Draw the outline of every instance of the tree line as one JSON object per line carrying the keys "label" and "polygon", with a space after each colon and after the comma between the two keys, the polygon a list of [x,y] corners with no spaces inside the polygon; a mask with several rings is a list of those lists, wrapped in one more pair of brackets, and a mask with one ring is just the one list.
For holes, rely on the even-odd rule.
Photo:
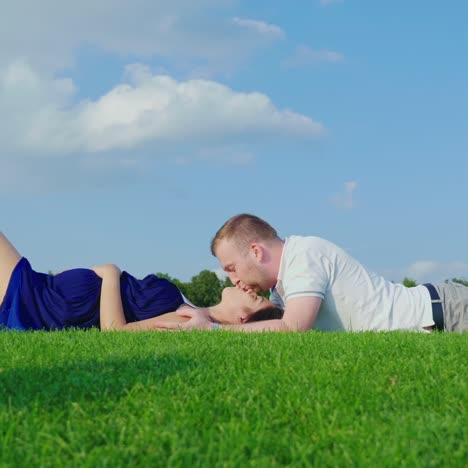
{"label": "tree line", "polygon": [[165,278],[174,283],[186,298],[196,305],[202,307],[208,307],[217,304],[221,301],[221,296],[222,290],[226,287],[234,286],[228,277],[222,281],[213,271],[203,270],[199,274],[192,277],[190,282],[183,282],[167,274],[159,272],[155,274],[159,277]]}
{"label": "tree line", "polygon": [[[409,287],[414,287],[418,285],[418,283],[413,279],[406,277],[405,277],[402,283],[404,286]],[[449,281],[467,286],[468,288],[468,281],[458,278],[453,278],[450,280],[445,280],[445,282],[449,282]]]}

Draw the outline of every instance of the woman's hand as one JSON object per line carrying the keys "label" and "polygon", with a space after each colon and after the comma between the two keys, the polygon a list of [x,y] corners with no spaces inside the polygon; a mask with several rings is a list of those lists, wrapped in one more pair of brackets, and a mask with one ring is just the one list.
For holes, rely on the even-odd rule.
{"label": "woman's hand", "polygon": [[95,266],[92,269],[96,274],[98,276],[102,279],[104,279],[104,277],[120,277],[121,273],[120,269],[117,265],[113,264],[103,264],[105,265]]}
{"label": "woman's hand", "polygon": [[191,307],[183,307],[176,311],[178,316],[184,317],[190,319],[184,323],[175,322],[173,321],[163,322],[159,322],[154,325],[154,329],[165,330],[193,330],[191,329],[209,330],[213,329],[213,323],[210,319],[207,313],[199,309],[194,309]]}

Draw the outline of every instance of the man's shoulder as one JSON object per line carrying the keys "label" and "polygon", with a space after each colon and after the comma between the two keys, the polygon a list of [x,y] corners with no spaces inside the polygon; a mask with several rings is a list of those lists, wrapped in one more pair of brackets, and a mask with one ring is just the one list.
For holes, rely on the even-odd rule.
{"label": "man's shoulder", "polygon": [[325,249],[336,248],[337,246],[331,242],[323,238],[316,236],[305,236],[293,235],[286,238],[286,245],[289,251],[316,249],[320,250]]}
{"label": "man's shoulder", "polygon": [[345,258],[346,254],[341,248],[332,242],[317,236],[291,236],[286,239],[286,244],[283,255],[284,266],[301,265],[309,268],[313,265],[322,265],[334,263],[339,259]]}

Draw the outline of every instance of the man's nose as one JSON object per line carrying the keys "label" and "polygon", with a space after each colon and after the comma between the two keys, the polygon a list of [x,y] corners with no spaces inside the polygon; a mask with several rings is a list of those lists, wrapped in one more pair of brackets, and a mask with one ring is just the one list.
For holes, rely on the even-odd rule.
{"label": "man's nose", "polygon": [[238,286],[237,285],[239,282],[240,281],[236,274],[234,272],[230,272],[228,275],[230,280],[233,284],[234,285]]}

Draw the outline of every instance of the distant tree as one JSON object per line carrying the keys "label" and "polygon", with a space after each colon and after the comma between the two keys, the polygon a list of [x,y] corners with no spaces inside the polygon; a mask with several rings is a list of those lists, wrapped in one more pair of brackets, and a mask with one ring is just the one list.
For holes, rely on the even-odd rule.
{"label": "distant tree", "polygon": [[204,270],[197,275],[192,277],[191,281],[188,285],[188,289],[186,295],[188,299],[198,306],[202,307],[206,307],[214,305],[220,302],[221,298],[221,293],[225,282],[219,279],[217,275],[212,271]]}
{"label": "distant tree", "polygon": [[220,302],[221,298],[221,293],[224,287],[232,285],[227,277],[226,280],[220,280],[214,272],[207,270],[203,270],[199,274],[192,277],[190,282],[183,282],[167,274],[159,272],[155,274],[160,278],[164,278],[172,282],[177,286],[184,296],[196,305],[202,307],[206,307],[214,305]]}
{"label": "distant tree", "polygon": [[407,287],[409,288],[417,286],[419,284],[414,280],[410,278],[406,277],[403,280],[402,284]]}
{"label": "distant tree", "polygon": [[468,286],[468,281],[466,280],[461,279],[457,278],[452,278],[452,282],[461,284],[465,286]]}
{"label": "distant tree", "polygon": [[226,277],[223,284],[223,288],[228,287],[230,287],[234,286],[232,282],[229,277]]}

